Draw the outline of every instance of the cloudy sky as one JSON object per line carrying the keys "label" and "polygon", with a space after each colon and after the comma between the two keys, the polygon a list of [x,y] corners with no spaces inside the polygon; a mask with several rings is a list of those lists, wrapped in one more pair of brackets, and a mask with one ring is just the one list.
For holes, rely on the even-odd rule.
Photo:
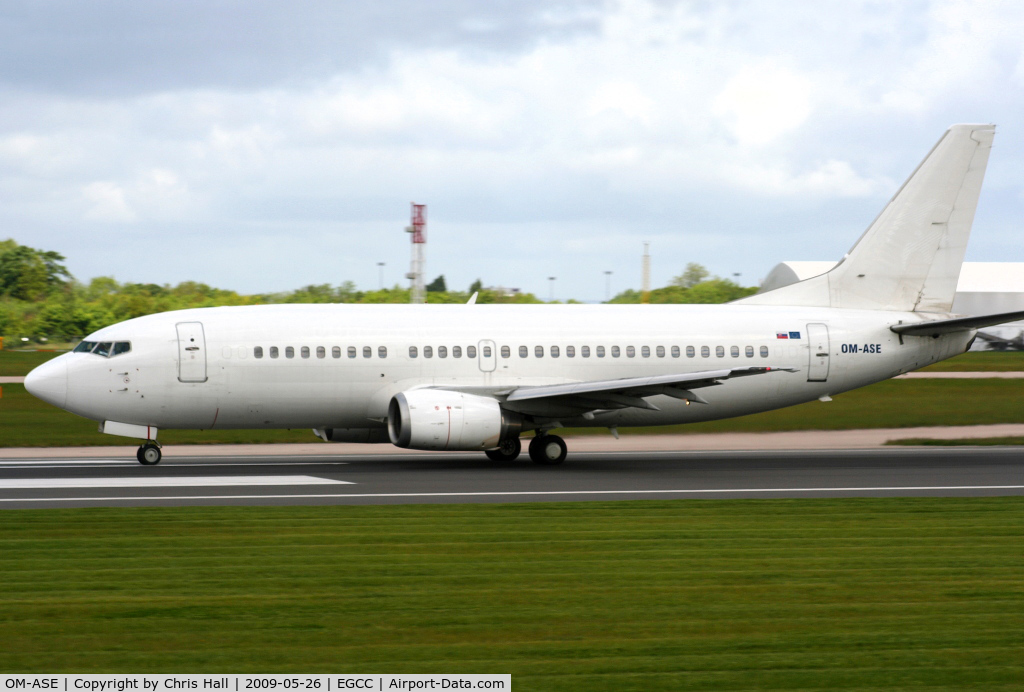
{"label": "cloudy sky", "polygon": [[605,299],[605,271],[612,270],[612,292],[640,285],[642,242],[651,242],[653,285],[664,285],[691,260],[754,285],[779,261],[839,259],[950,123],[993,122],[999,126],[967,259],[1024,261],[1024,4],[1014,1],[675,2],[670,0],[388,0],[373,2],[235,0],[38,0],[0,0],[0,236],[64,254],[75,277],[163,283],[194,280],[249,293],[352,280],[363,289],[377,288],[379,261],[387,284],[407,283],[409,202],[428,203],[427,280],[443,272],[452,288],[465,289],[474,279],[548,295],[553,275],[555,298]]}

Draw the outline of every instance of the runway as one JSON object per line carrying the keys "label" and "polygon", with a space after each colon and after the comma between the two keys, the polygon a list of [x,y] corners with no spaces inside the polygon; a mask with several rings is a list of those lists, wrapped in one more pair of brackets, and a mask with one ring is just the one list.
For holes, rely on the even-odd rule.
{"label": "runway", "polygon": [[514,462],[494,462],[477,453],[330,454],[293,456],[235,455],[166,457],[158,467],[144,467],[128,456],[101,458],[7,458],[0,460],[0,509],[117,506],[433,504],[711,498],[767,498],[1024,495],[1024,449],[1011,447],[919,448],[844,450],[579,452],[557,467],[536,466],[525,455]]}

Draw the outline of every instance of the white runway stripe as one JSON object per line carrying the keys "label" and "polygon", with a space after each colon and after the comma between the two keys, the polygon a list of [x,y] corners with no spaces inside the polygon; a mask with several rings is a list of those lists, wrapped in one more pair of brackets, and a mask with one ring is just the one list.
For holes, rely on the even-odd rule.
{"label": "white runway stripe", "polygon": [[319,485],[350,484],[350,482],[303,475],[274,475],[270,476],[199,476],[177,477],[138,477],[59,479],[0,479],[0,489],[4,490],[25,489],[130,488],[237,486]]}

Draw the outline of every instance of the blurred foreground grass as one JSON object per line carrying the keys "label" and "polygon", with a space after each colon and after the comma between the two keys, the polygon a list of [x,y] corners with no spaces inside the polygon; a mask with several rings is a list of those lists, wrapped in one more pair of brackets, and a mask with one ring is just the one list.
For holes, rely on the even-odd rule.
{"label": "blurred foreground grass", "polygon": [[512,673],[515,690],[682,689],[1020,689],[1024,674],[1024,498],[892,498],[882,499],[600,502],[430,506],[80,509],[4,511],[0,532],[0,670],[7,672],[310,672]]}

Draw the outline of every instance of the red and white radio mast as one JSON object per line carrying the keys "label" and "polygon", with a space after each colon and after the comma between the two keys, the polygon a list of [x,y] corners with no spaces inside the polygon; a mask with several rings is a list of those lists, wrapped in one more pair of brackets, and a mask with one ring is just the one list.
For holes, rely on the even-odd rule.
{"label": "red and white radio mast", "polygon": [[425,293],[424,274],[425,264],[424,253],[426,241],[426,205],[412,203],[412,225],[405,229],[411,234],[412,252],[410,272],[406,276],[411,282],[411,303],[425,303]]}

